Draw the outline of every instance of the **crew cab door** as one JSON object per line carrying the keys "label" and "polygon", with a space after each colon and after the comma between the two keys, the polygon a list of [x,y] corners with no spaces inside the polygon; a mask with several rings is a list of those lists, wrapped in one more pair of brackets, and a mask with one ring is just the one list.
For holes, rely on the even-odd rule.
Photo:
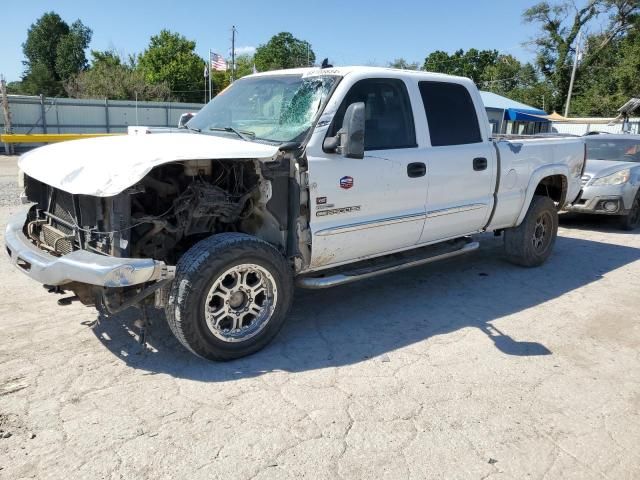
{"label": "crew cab door", "polygon": [[432,242],[476,232],[482,229],[486,224],[493,206],[493,196],[497,169],[494,146],[488,137],[487,129],[480,128],[479,118],[486,118],[478,95],[475,104],[467,86],[455,82],[419,81],[418,85],[428,126],[429,146],[423,150],[429,183],[426,205],[426,220],[420,243]]}
{"label": "crew cab door", "polygon": [[421,235],[425,216],[425,202],[427,185],[426,166],[419,155],[416,141],[414,115],[405,82],[401,79],[385,78],[368,78],[354,83],[346,94],[334,116],[331,126],[324,137],[334,135],[341,126],[346,109],[351,103],[365,102],[365,155],[363,159],[346,158],[336,153],[326,153],[320,147],[308,152],[310,205],[310,224],[312,232],[312,268],[327,266],[408,247],[415,244]]}

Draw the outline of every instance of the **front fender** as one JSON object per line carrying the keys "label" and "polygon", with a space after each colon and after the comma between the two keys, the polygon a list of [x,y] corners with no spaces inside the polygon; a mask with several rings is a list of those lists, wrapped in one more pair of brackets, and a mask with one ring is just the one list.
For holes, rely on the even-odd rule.
{"label": "front fender", "polygon": [[[567,181],[567,187],[569,190],[570,186],[568,182],[570,177],[570,171],[568,166],[563,164],[549,164],[541,167],[533,171],[528,184],[522,208],[515,225],[516,226],[520,225],[524,219],[537,187],[542,180],[546,177],[557,175],[563,175]],[[567,192],[568,194],[572,192]]]}

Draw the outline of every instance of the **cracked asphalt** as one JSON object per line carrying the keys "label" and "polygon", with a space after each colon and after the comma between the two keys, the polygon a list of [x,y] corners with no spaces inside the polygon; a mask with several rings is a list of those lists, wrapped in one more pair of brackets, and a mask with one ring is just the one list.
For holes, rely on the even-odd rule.
{"label": "cracked asphalt", "polygon": [[[640,233],[620,233],[612,222],[563,216],[555,254],[545,266],[531,270],[515,267],[500,259],[500,238],[481,235],[481,249],[473,255],[325,291],[298,291],[288,323],[273,344],[254,356],[230,363],[208,363],[189,354],[174,340],[161,314],[155,314],[147,348],[137,345],[136,309],[112,318],[100,318],[95,310],[75,304],[60,308],[54,296],[1,260],[2,296],[0,303],[0,479],[105,479],[361,479],[640,479]],[[0,225],[16,210],[15,159],[0,156]]]}

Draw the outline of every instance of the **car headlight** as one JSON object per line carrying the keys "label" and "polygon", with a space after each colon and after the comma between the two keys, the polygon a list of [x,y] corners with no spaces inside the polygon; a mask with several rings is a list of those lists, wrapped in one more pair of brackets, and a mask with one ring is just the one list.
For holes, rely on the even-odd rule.
{"label": "car headlight", "polygon": [[590,185],[597,186],[614,185],[618,185],[623,184],[629,181],[630,177],[630,169],[625,169],[604,177],[598,178],[593,181]]}

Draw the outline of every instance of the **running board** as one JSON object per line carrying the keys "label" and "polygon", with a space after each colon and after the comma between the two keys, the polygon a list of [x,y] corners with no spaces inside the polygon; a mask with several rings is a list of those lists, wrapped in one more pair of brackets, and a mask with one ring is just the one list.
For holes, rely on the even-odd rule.
{"label": "running board", "polygon": [[412,256],[405,261],[398,263],[398,260],[381,264],[374,267],[363,267],[349,271],[345,271],[338,273],[315,277],[309,276],[301,276],[297,278],[296,282],[299,287],[311,289],[321,289],[351,283],[360,280],[373,277],[384,274],[403,270],[409,268],[422,265],[429,263],[454,257],[471,252],[479,248],[479,243],[474,241],[466,243],[460,248],[440,254],[433,254],[429,256],[420,257]]}

